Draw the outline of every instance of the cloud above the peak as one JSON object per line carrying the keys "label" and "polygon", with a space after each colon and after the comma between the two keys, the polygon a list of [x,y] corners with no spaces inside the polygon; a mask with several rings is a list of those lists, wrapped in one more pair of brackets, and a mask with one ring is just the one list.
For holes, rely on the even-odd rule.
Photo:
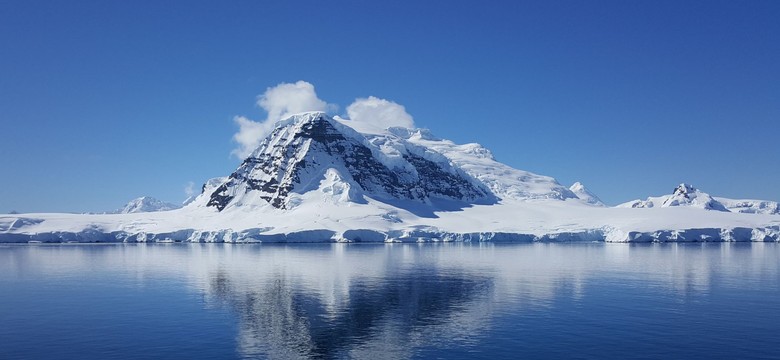
{"label": "cloud above the peak", "polygon": [[257,103],[267,114],[266,119],[258,122],[243,116],[234,116],[234,121],[239,128],[238,132],[232,138],[239,146],[231,152],[235,156],[242,159],[251,153],[273,129],[278,121],[297,113],[312,111],[320,111],[329,112],[336,111],[337,106],[319,99],[312,84],[305,81],[298,81],[294,83],[281,83],[273,87],[267,88],[265,92],[258,97]]}
{"label": "cloud above the peak", "polygon": [[368,98],[359,98],[347,107],[347,114],[350,120],[355,121],[369,123],[380,128],[399,127],[414,128],[414,122],[413,117],[407,113],[404,106],[389,100],[381,99],[370,95]]}
{"label": "cloud above the peak", "polygon": [[268,113],[268,117],[265,121],[271,121],[275,122],[288,117],[293,114],[310,111],[336,111],[336,106],[328,103],[318,98],[313,85],[305,81],[299,81],[295,83],[282,83],[274,87],[267,88],[264,94],[260,95],[256,103]]}
{"label": "cloud above the peak", "polygon": [[[244,116],[235,116],[233,120],[238,127],[238,131],[231,137],[238,146],[230,153],[241,160],[250,155],[271,132],[275,127],[277,122],[297,113],[312,111],[320,111],[332,113],[337,110],[337,106],[326,102],[318,97],[313,84],[305,81],[298,81],[294,83],[281,83],[275,86],[267,88],[264,93],[257,97],[257,105],[267,113],[267,117],[261,121],[256,121]],[[405,107],[393,101],[370,96],[366,98],[358,98],[346,108],[348,118],[353,121],[366,123],[381,128],[400,127],[415,128],[413,117],[407,113]]]}
{"label": "cloud above the peak", "polygon": [[268,121],[268,120],[260,122],[253,121],[243,116],[234,116],[234,121],[239,127],[238,132],[233,135],[233,140],[239,145],[231,153],[238,158],[243,159],[247,157],[262,141],[273,129],[275,121]]}

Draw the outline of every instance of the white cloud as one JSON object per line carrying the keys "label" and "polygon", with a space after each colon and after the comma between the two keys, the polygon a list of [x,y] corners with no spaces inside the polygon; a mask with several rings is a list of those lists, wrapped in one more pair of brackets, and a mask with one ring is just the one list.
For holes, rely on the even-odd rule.
{"label": "white cloud", "polygon": [[273,129],[277,121],[294,114],[309,111],[336,111],[336,106],[319,99],[312,84],[304,81],[299,81],[295,83],[281,83],[274,87],[269,87],[258,99],[257,104],[267,112],[267,118],[259,123],[242,116],[235,116],[234,121],[239,127],[239,131],[233,136],[233,140],[238,144],[238,148],[233,150],[232,154],[240,158],[244,158],[252,152]]}
{"label": "white cloud", "polygon": [[283,83],[276,86],[268,88],[264,94],[260,96],[257,103],[268,113],[268,117],[266,121],[271,121],[275,122],[296,113],[311,111],[324,111],[335,110],[335,106],[327,103],[317,97],[313,84],[303,81],[299,81],[293,84],[291,83]]}
{"label": "white cloud", "polygon": [[414,128],[414,122],[412,116],[406,112],[405,107],[392,101],[371,96],[367,98],[359,98],[347,107],[347,115],[351,120],[369,123],[382,128],[386,128],[398,126],[401,127]]}
{"label": "white cloud", "polygon": [[189,198],[196,194],[194,189],[195,185],[193,181],[189,181],[185,186],[184,191],[187,198]]}
{"label": "white cloud", "polygon": [[239,127],[238,132],[233,136],[233,140],[238,143],[238,147],[232,151],[232,154],[241,159],[246,158],[273,129],[276,121],[270,121],[256,122],[242,116],[234,116],[234,121]]}

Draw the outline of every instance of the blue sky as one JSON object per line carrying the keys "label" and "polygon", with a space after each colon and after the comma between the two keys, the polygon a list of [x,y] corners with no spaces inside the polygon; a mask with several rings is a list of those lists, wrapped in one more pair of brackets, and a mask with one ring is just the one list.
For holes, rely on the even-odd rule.
{"label": "blue sky", "polygon": [[564,184],[581,181],[609,204],[668,193],[680,182],[688,182],[713,195],[780,200],[780,20],[780,1],[538,1],[532,2],[424,1],[420,2],[264,1],[100,1],[4,1],[0,3],[0,146],[3,162],[0,183],[0,212],[101,211],[116,209],[133,197],[148,195],[176,203],[184,199],[186,184],[231,173],[240,161],[230,153],[235,147],[236,115],[263,120],[267,114],[256,104],[257,96],[273,85],[304,80],[314,85],[319,98],[338,106],[337,115],[358,97],[376,96],[403,104],[419,126],[459,143],[478,142],[492,150],[498,160],[518,168],[554,177]]}

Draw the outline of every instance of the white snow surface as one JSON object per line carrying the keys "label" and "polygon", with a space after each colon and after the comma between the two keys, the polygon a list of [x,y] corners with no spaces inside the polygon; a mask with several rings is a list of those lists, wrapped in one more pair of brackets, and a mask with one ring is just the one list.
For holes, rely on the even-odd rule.
{"label": "white snow surface", "polygon": [[690,207],[708,210],[723,211],[730,211],[722,203],[716,200],[710,195],[699,190],[688,184],[682,183],[676,187],[671,195],[665,195],[657,197],[650,197],[646,200],[636,200],[624,203],[616,206],[622,208],[643,208],[666,207]]}
{"label": "white snow surface", "polygon": [[581,182],[576,182],[568,188],[576,195],[576,197],[588,204],[602,207],[606,206],[598,197],[586,188]]}
{"label": "white snow surface", "polygon": [[724,205],[729,211],[741,213],[762,214],[771,214],[780,215],[780,203],[773,201],[745,199],[733,199],[718,197],[713,198]]}
{"label": "white snow surface", "polygon": [[496,161],[490,151],[477,143],[456,144],[451,141],[435,138],[428,129],[411,129],[395,127],[387,129],[380,129],[369,124],[347,120],[337,117],[336,121],[353,129],[383,154],[382,158],[389,167],[397,166],[400,157],[406,152],[412,152],[433,161],[450,163],[478,181],[480,185],[488,187],[492,193],[500,198],[524,200],[537,199],[552,199],[563,200],[577,197],[571,191],[557,182],[554,178],[516,169]]}
{"label": "white snow surface", "polygon": [[137,213],[150,212],[167,211],[180,208],[182,206],[162,201],[152,197],[144,196],[129,201],[123,208],[116,211],[116,213],[122,214]]}
{"label": "white snow surface", "polygon": [[210,194],[218,187],[228,180],[228,177],[224,176],[222,177],[217,177],[209,179],[202,185],[201,189],[201,193],[196,195],[191,196],[184,201],[183,200],[182,206],[186,206],[192,203],[199,198],[204,198],[200,196],[205,193]]}
{"label": "white snow surface", "polygon": [[[551,178],[512,168],[495,160],[488,150],[477,144],[459,145],[447,140],[436,139],[428,130],[395,128],[379,129],[345,119],[328,119],[343,134],[368,145],[375,158],[391,169],[408,167],[402,155],[409,152],[435,162],[452,173],[465,174],[477,187],[489,189],[496,199],[491,202],[466,202],[443,198],[432,198],[425,202],[400,199],[393,201],[362,188],[343,167],[319,163],[316,170],[306,170],[312,177],[289,193],[286,208],[276,208],[260,197],[260,192],[246,187],[235,187],[236,202],[220,211],[208,204],[211,193],[230,180],[223,178],[208,182],[200,195],[185,207],[171,211],[119,214],[67,214],[49,213],[0,215],[0,242],[321,242],[326,241],[385,242],[486,241],[606,241],[610,242],[691,241],[780,241],[780,216],[766,213],[737,213],[716,207],[720,203],[708,195],[684,184],[675,189],[675,194],[640,202],[643,206],[622,205],[614,208],[594,206]],[[296,115],[281,122],[278,126],[293,126],[308,114]]]}

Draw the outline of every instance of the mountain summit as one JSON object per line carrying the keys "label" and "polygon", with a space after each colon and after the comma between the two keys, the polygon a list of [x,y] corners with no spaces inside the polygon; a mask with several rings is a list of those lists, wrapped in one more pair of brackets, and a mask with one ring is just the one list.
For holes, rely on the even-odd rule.
{"label": "mountain summit", "polygon": [[[352,127],[360,128],[361,124],[348,120],[333,118],[319,111],[295,115],[281,122],[251,155],[245,159],[235,172],[211,194],[207,205],[222,211],[231,207],[268,204],[277,209],[291,209],[300,202],[299,195],[320,187],[325,179],[330,183],[336,183],[344,202],[364,203],[363,195],[382,201],[411,201],[429,205],[438,199],[468,204],[493,204],[503,196],[532,198],[537,197],[562,199],[576,197],[551,178],[512,169],[515,173],[502,169],[505,165],[495,162],[487,151],[476,144],[469,144],[465,153],[449,141],[434,138],[426,130],[401,128],[379,129],[364,129],[362,133]],[[501,177],[489,177],[483,170],[488,167],[504,170]]]}
{"label": "mountain summit", "polygon": [[578,198],[591,205],[603,207],[606,206],[601,200],[581,183],[576,181],[572,186],[569,187],[569,190],[573,192]]}

